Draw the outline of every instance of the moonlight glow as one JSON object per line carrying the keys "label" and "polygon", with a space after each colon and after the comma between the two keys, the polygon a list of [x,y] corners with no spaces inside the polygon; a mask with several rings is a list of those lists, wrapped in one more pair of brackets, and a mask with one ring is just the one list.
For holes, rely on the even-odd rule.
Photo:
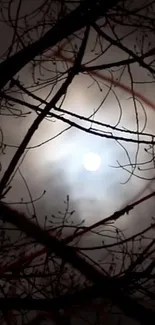
{"label": "moonlight glow", "polygon": [[99,155],[95,153],[91,152],[87,153],[84,157],[84,159],[83,163],[86,170],[91,171],[97,171],[99,168],[101,163],[101,159]]}

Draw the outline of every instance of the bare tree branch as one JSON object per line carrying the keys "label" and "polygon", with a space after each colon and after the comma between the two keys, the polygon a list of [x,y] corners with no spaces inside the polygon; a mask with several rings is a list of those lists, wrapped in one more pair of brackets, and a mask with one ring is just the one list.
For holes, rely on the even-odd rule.
{"label": "bare tree branch", "polygon": [[78,270],[90,280],[97,285],[100,294],[101,294],[106,298],[108,298],[116,305],[127,315],[141,322],[141,324],[147,324],[148,320],[155,319],[155,314],[129,297],[123,292],[123,288],[120,289],[120,287],[115,280],[109,277],[105,276],[101,273],[83,258],[76,253],[73,247],[66,246],[60,241],[54,237],[49,235],[43,230],[26,218],[23,214],[19,213],[7,206],[0,202],[0,214],[2,219],[14,225],[19,229],[25,233],[30,237],[35,238],[37,242],[46,246],[49,250],[54,252],[64,260],[67,262],[71,263],[72,266]]}

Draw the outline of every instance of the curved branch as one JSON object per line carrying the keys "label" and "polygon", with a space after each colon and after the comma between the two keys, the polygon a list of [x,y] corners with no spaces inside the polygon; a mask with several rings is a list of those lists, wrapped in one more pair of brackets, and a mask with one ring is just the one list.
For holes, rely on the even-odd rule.
{"label": "curved branch", "polygon": [[2,89],[13,76],[18,72],[28,63],[36,56],[42,54],[47,48],[55,46],[56,44],[87,25],[90,21],[95,21],[103,15],[112,7],[116,5],[120,0],[110,0],[107,2],[100,1],[86,0],[77,8],[69,14],[60,20],[58,22],[54,27],[50,30],[39,40],[31,44],[0,64],[0,89]]}
{"label": "curved branch", "polygon": [[141,324],[147,324],[153,320],[155,323],[155,314],[150,310],[139,304],[134,300],[125,294],[120,286],[115,279],[105,276],[90,264],[87,261],[87,260],[78,255],[73,247],[66,246],[65,244],[52,236],[50,236],[43,230],[38,226],[31,221],[27,219],[25,215],[14,210],[7,206],[1,202],[0,205],[0,212],[1,218],[5,221],[10,223],[14,225],[28,236],[34,238],[37,242],[46,246],[49,250],[54,252],[60,257],[67,262],[71,264],[74,268],[78,270],[91,281],[95,284],[100,295],[103,297],[110,299],[112,303],[116,305],[128,316],[141,322]]}

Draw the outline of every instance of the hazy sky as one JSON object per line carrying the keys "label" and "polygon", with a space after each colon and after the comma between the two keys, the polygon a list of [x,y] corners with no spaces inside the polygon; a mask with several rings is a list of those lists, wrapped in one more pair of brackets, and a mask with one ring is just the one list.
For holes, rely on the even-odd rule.
{"label": "hazy sky", "polygon": [[[121,168],[113,168],[119,164],[130,164],[124,147],[128,151],[132,163],[134,163],[137,150],[137,144],[121,142],[124,148],[114,140],[89,135],[72,127],[71,129],[59,137],[42,145],[28,151],[20,167],[22,173],[28,185],[34,199],[40,196],[46,189],[46,194],[35,204],[40,222],[46,214],[50,219],[52,214],[57,214],[57,211],[65,211],[64,201],[69,194],[71,209],[75,210],[72,219],[78,223],[85,219],[85,224],[91,224],[105,217],[136,199],[141,195],[150,192],[155,186],[151,179],[154,175],[154,170],[142,171],[135,170],[135,174],[151,180],[144,180],[134,176],[128,180],[130,174]],[[88,76],[80,74],[74,80],[70,86],[62,108],[86,116],[91,115],[105,97],[109,89],[109,84],[104,80],[97,78],[98,83]],[[136,131],[136,118],[132,99],[130,94],[117,87],[113,87],[109,94],[98,112],[95,116],[95,120],[99,120],[105,123],[115,125],[119,122],[118,127]],[[1,123],[4,134],[4,143],[12,145],[19,145],[35,115],[32,114],[25,118],[1,117]],[[126,233],[131,234],[145,227],[149,222],[154,210],[154,200],[150,200],[148,204],[144,204],[133,211],[127,216],[122,217],[118,224]],[[51,138],[67,126],[61,122],[53,120],[46,120],[42,123],[32,139],[30,146],[36,146]],[[7,202],[16,202],[22,199],[26,202],[30,198],[21,175],[17,172],[12,184],[14,188],[8,193]],[[101,156],[101,165],[98,171],[94,172],[86,171],[83,164],[84,155],[91,151]],[[104,63],[120,60],[128,57],[115,47],[111,47],[97,62]],[[136,84],[134,89],[154,102],[154,84]],[[145,132],[155,133],[154,121],[155,117],[155,111],[143,103],[147,117]],[[132,67],[133,78],[137,81],[148,81],[151,77],[135,63]],[[94,45],[95,34],[92,30],[84,62],[92,58],[99,49],[91,50]],[[16,149],[6,147],[6,154],[1,157],[2,165],[1,175],[7,166]],[[20,80],[28,85],[32,82],[29,65],[18,74]],[[139,124],[139,132],[144,127],[145,115],[142,106],[137,101]],[[137,32],[127,38],[123,43],[130,48],[134,48],[137,35],[140,40],[142,35]],[[144,150],[146,146],[140,145],[137,161],[142,163],[151,157]],[[120,82],[130,87],[129,73],[126,68]],[[38,96],[45,99],[50,88],[37,91]],[[8,37],[4,39],[1,33],[1,42],[7,47],[9,43],[8,27],[5,32]],[[122,36],[130,30],[119,27],[118,34]],[[112,74],[115,80],[120,76],[120,69]],[[88,124],[75,119],[73,120],[79,123],[88,126]],[[103,75],[110,76],[110,71],[105,71]],[[91,238],[86,238],[85,243],[89,244]],[[148,41],[146,37],[146,49]],[[24,207],[18,205],[19,209]]]}
{"label": "hazy sky", "polygon": [[[74,219],[79,221],[84,219],[87,225],[108,215],[132,201],[148,186],[150,182],[133,176],[127,183],[130,174],[121,168],[117,169],[111,166],[118,166],[118,161],[121,165],[130,163],[125,150],[127,150],[132,163],[134,163],[138,145],[124,142],[118,143],[113,140],[92,136],[73,128],[59,137],[40,146],[28,151],[20,168],[25,178],[34,199],[40,196],[46,189],[46,194],[36,204],[39,219],[42,220],[43,215],[54,213],[65,208],[64,202],[66,195],[70,196],[71,209],[75,209]],[[136,131],[136,119],[133,101],[130,94],[115,86],[109,92],[109,83],[102,79],[96,78],[97,82],[89,76],[80,74],[74,80],[69,88],[62,108],[89,117],[105,98],[105,99],[94,119],[105,123],[115,125],[119,122],[118,127]],[[4,134],[4,143],[18,146],[35,116],[33,113],[25,118],[20,118],[1,116],[1,122]],[[42,123],[32,139],[30,146],[36,146],[49,139],[68,126],[63,123],[52,119],[52,121],[46,120]],[[146,113],[147,117],[145,132],[154,133],[154,111],[144,103],[145,115],[141,104],[137,101],[139,125],[139,132],[144,127]],[[8,201],[18,201],[22,198],[28,200],[29,196],[22,178],[17,171],[13,182],[14,186],[7,196]],[[143,206],[136,209],[129,218],[122,218],[123,227],[133,230],[135,225],[139,226],[139,217],[145,224],[147,207]],[[101,166],[97,172],[89,172],[84,169],[83,163],[84,155],[90,151],[99,154],[101,158]],[[122,51],[113,46],[105,54],[95,61],[95,64],[112,62],[128,57]],[[134,89],[153,102],[154,98],[154,84],[134,84]],[[131,68],[134,81],[147,81],[152,79],[145,70],[134,63]],[[92,30],[83,63],[95,58],[99,51],[99,46],[92,52],[96,35]],[[138,45],[137,36],[140,43],[142,36],[139,31],[133,33],[124,39],[124,45],[131,49]],[[26,85],[32,85],[31,68],[27,65],[18,75],[19,79]],[[5,151],[7,153],[1,158],[3,168],[1,173],[3,173],[16,149],[7,147]],[[137,162],[145,162],[150,156],[144,151],[145,145],[140,145]],[[151,179],[154,175],[154,169],[143,172],[136,170],[134,174]],[[127,67],[120,80],[121,84],[131,87]],[[119,26],[116,30],[118,36],[122,37],[130,33],[131,29]],[[6,49],[11,39],[11,33],[9,27],[5,27],[6,38],[3,44]],[[44,99],[51,87],[37,91],[37,95]],[[114,81],[120,77],[120,69],[112,69]],[[104,71],[100,74],[110,77],[111,71]],[[148,203],[151,212],[154,207],[153,200]],[[149,45],[147,36],[144,43],[144,49]],[[75,121],[86,126],[90,124],[73,119]],[[109,44],[104,40],[103,47]],[[153,188],[155,182],[151,182],[151,189]],[[43,74],[50,74],[43,69]],[[60,84],[58,84],[55,91],[59,88]],[[112,33],[107,29],[108,35]],[[106,128],[106,132],[112,131]],[[122,135],[117,132],[115,135]],[[46,69],[49,64],[45,64]]]}

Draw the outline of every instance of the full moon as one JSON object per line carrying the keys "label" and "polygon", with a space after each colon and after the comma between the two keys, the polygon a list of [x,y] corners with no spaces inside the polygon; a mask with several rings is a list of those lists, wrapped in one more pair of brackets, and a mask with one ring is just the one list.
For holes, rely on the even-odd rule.
{"label": "full moon", "polygon": [[101,159],[99,155],[95,153],[91,152],[90,152],[86,154],[85,154],[83,162],[85,169],[89,171],[97,171],[99,168],[101,163]]}

